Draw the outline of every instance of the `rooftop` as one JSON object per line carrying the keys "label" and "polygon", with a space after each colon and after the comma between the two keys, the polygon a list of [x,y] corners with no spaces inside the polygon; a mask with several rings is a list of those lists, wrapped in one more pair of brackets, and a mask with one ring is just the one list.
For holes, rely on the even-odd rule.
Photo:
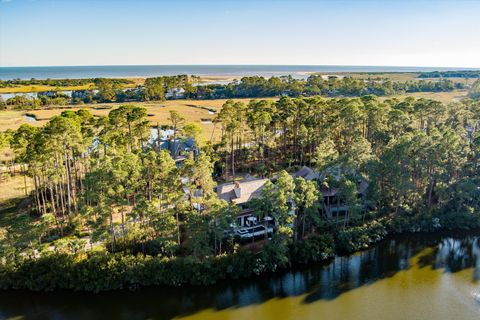
{"label": "rooftop", "polygon": [[220,185],[217,188],[217,194],[219,198],[231,203],[240,204],[245,203],[255,198],[259,197],[264,186],[268,179],[254,179],[248,180],[237,181]]}
{"label": "rooftop", "polygon": [[303,166],[300,170],[294,173],[293,176],[294,178],[301,177],[305,179],[306,180],[315,180],[319,179],[320,176],[319,173],[314,171],[314,170],[307,166]]}
{"label": "rooftop", "polygon": [[[320,191],[323,195],[323,196],[328,197],[334,196],[338,193],[339,189],[337,188],[321,188]],[[364,180],[360,180],[357,184],[357,189],[359,194],[365,195],[367,191],[368,187],[368,182],[367,182]]]}

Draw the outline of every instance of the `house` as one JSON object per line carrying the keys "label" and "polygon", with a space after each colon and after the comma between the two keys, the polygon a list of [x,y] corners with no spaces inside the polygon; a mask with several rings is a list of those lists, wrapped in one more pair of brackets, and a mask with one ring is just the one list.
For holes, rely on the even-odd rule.
{"label": "house", "polygon": [[174,141],[172,137],[174,131],[170,129],[166,130],[162,130],[159,128],[151,128],[151,135],[149,141],[150,146],[158,150],[167,150],[173,157],[175,161],[179,164],[185,160],[190,152],[193,152],[194,156],[197,156],[200,152],[197,145],[196,141],[192,138],[188,138],[182,139],[178,138]]}
{"label": "house", "polygon": [[234,233],[242,238],[253,238],[257,236],[265,235],[265,232],[272,233],[274,224],[273,218],[268,216],[264,217],[258,217],[253,210],[247,204],[252,200],[260,197],[263,188],[268,179],[258,179],[249,177],[249,178],[243,180],[224,184],[217,186],[216,191],[219,198],[228,202],[236,205],[241,209],[236,218],[236,222],[232,226]]}
{"label": "house", "polygon": [[185,97],[185,89],[181,88],[169,88],[165,94],[165,98],[170,99],[180,99]]}
{"label": "house", "polygon": [[[320,200],[321,207],[323,212],[327,218],[331,218],[332,216],[343,215],[348,211],[348,206],[344,203],[342,201],[339,196],[339,188],[321,187],[319,191],[320,191],[324,198]],[[306,166],[304,166],[298,171],[292,174],[293,178],[302,177],[306,180],[313,180],[322,181],[325,179],[321,174]],[[365,200],[368,187],[368,183],[363,179],[359,178],[357,188],[358,194],[358,198],[361,199],[362,207],[365,207]],[[339,177],[336,179],[340,179]]]}
{"label": "house", "polygon": [[[348,206],[343,202],[339,196],[339,188],[324,188],[326,187],[320,189],[320,191],[323,195],[322,209],[327,218],[331,218],[334,216],[338,216],[345,215],[348,211]],[[364,209],[365,207],[365,200],[368,187],[368,183],[363,179],[359,179],[357,185],[357,197],[361,200],[361,204]]]}
{"label": "house", "polygon": [[191,138],[186,138],[188,139],[176,139],[174,142],[173,139],[167,139],[163,140],[163,138],[160,142],[160,149],[169,151],[170,153],[175,155],[175,157],[176,157],[185,153],[193,152],[197,153],[198,151],[196,144],[195,139]]}
{"label": "house", "polygon": [[320,178],[320,174],[312,169],[306,166],[303,166],[301,169],[293,174],[292,173],[293,178],[303,177],[305,180],[319,180]]}
{"label": "house", "polygon": [[268,179],[249,179],[241,181],[237,181],[220,185],[217,188],[217,193],[219,198],[231,203],[241,206],[251,200],[259,197],[264,186]]}

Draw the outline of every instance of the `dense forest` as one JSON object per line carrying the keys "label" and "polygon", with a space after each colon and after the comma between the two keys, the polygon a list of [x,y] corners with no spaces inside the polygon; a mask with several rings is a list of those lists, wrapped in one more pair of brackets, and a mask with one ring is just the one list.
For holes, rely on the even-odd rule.
{"label": "dense forest", "polygon": [[331,97],[357,97],[370,94],[381,96],[418,92],[446,92],[464,88],[463,84],[444,79],[433,81],[422,80],[416,81],[397,82],[386,79],[382,80],[361,80],[348,77],[339,78],[332,76],[326,79],[318,75],[312,75],[305,79],[295,79],[290,76],[265,78],[260,76],[246,77],[228,84],[200,84],[198,77],[189,77],[185,75],[146,78],[144,85],[129,89],[120,87],[127,80],[117,79],[93,79],[96,90],[74,90],[70,97],[64,93],[52,91],[39,93],[37,98],[20,95],[10,98],[5,101],[0,100],[0,108],[33,109],[46,106],[75,104],[94,103],[146,101],[155,101],[178,98],[201,99],[255,98],[279,96],[304,97],[319,95]]}
{"label": "dense forest", "polygon": [[[357,98],[283,97],[276,101],[252,100],[247,104],[231,100],[226,102],[215,121],[222,131],[221,143],[202,145],[199,153],[187,152],[185,161],[177,163],[178,151],[162,149],[158,140],[152,139],[145,108],[125,105],[111,111],[107,117],[96,118],[86,110],[64,112],[39,129],[25,124],[17,130],[1,133],[0,140],[4,148],[8,146],[15,151],[15,164],[33,180],[33,188],[24,187],[28,197],[27,211],[18,215],[0,231],[0,286],[36,289],[70,288],[94,291],[142,285],[162,284],[179,285],[184,283],[205,284],[221,279],[259,274],[298,263],[327,259],[337,252],[348,252],[364,248],[391,233],[480,227],[479,165],[480,153],[480,102],[468,99],[446,105],[438,101],[412,98],[379,100],[374,94]],[[264,240],[261,251],[250,248],[227,231],[240,208],[218,198],[214,190],[217,184],[248,175],[269,178],[259,197],[249,204],[257,216],[268,215],[275,218],[275,233]],[[170,115],[173,140],[198,139],[199,127],[185,122],[181,115],[173,111]],[[346,207],[344,216],[327,217],[322,206],[324,189],[338,189],[337,197]],[[306,164],[320,174],[317,179],[308,180],[290,175]],[[360,180],[368,185],[365,198],[359,198]],[[325,80],[310,78],[307,82],[324,84]],[[350,79],[325,81],[329,83],[355,81]],[[236,88],[245,88],[247,80],[242,80]],[[289,214],[293,200],[295,215]]]}

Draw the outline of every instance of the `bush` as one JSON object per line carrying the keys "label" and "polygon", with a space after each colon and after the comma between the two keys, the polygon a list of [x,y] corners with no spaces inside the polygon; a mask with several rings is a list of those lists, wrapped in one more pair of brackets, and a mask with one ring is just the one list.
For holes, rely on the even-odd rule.
{"label": "bush", "polygon": [[[154,256],[158,255],[169,256],[174,256],[179,254],[179,247],[174,240],[157,239],[149,240],[142,243],[132,240],[128,239],[124,242],[121,240],[116,242],[115,248],[115,252],[126,252],[133,255],[140,254],[144,254]],[[105,249],[111,253],[114,253],[111,239],[107,239],[104,245]]]}
{"label": "bush", "polygon": [[411,216],[396,216],[386,221],[385,225],[388,233],[397,234],[407,232],[432,232],[440,230],[471,229],[480,227],[480,214],[472,210],[457,211],[451,210],[437,210],[439,211],[427,212],[418,214]]}
{"label": "bush", "polygon": [[0,288],[27,289],[37,291],[47,291],[57,289],[69,289],[95,292],[119,289],[134,289],[140,286],[162,285],[177,286],[188,284],[193,285],[209,285],[223,279],[233,279],[244,278],[288,267],[292,262],[306,263],[312,261],[320,261],[332,257],[334,253],[334,246],[333,237],[327,235],[316,236],[290,246],[285,246],[272,241],[258,254],[242,250],[234,254],[199,259],[191,256],[183,258],[169,258],[160,256],[138,255],[123,253],[95,252],[76,254],[52,253],[44,255],[37,259],[29,259],[20,256],[0,264]]}
{"label": "bush", "polygon": [[[251,276],[259,265],[271,266],[280,264],[275,259],[275,255],[268,253],[257,254],[241,251],[235,254],[212,257],[201,260],[194,257],[178,258],[169,258],[158,256],[148,256],[116,253],[100,252],[78,255],[55,253],[45,255],[38,259],[17,258],[0,264],[0,288],[27,289],[37,291],[48,291],[56,289],[68,289],[97,292],[106,290],[123,289],[133,289],[140,286],[161,285],[177,286],[186,284],[197,285],[208,285],[227,278],[233,279]],[[260,271],[272,271],[268,267]]]}
{"label": "bush", "polygon": [[328,234],[326,235],[316,235],[309,238],[304,241],[300,242],[295,242],[291,244],[290,249],[290,260],[294,263],[306,264],[312,262],[318,262],[326,260],[332,258],[335,254],[335,244],[333,236]]}
{"label": "bush", "polygon": [[388,233],[386,228],[382,222],[374,221],[367,224],[339,231],[336,235],[336,247],[338,252],[348,253],[368,248],[372,244],[376,243],[385,238]]}
{"label": "bush", "polygon": [[470,212],[466,211],[458,212],[451,211],[438,215],[439,224],[448,230],[459,229],[471,229],[480,227],[480,214],[472,209]]}

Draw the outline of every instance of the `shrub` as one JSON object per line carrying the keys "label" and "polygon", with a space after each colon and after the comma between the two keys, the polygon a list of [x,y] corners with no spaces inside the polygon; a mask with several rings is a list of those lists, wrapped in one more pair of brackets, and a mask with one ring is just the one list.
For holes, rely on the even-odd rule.
{"label": "shrub", "polygon": [[368,248],[371,244],[376,243],[383,239],[388,233],[386,228],[383,223],[377,221],[373,221],[369,223],[361,226],[349,228],[350,229],[340,230],[336,235],[336,245],[337,251],[341,252],[348,253]]}
{"label": "shrub", "polygon": [[325,235],[316,235],[309,238],[301,242],[295,242],[291,244],[290,249],[290,260],[294,263],[306,264],[312,262],[317,262],[326,260],[333,257],[335,254],[335,244],[333,236],[327,234]]}

